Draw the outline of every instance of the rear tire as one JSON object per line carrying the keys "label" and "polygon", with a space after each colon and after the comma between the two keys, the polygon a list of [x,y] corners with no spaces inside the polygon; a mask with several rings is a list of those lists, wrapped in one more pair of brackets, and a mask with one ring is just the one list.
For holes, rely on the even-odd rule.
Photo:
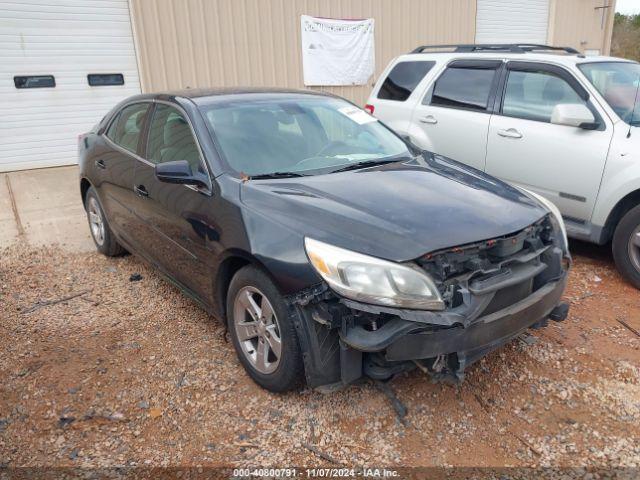
{"label": "rear tire", "polygon": [[637,288],[640,289],[640,205],[631,209],[622,217],[615,230],[612,243],[612,248],[614,260],[618,270],[623,276],[627,280]]}
{"label": "rear tire", "polygon": [[226,305],[228,329],[239,360],[251,378],[260,386],[273,392],[282,392],[295,389],[303,383],[304,371],[302,356],[294,324],[288,314],[288,308],[273,282],[264,272],[254,266],[246,266],[236,273],[229,286]]}
{"label": "rear tire", "polygon": [[101,253],[110,257],[123,255],[126,251],[117,241],[111,230],[106,217],[94,188],[90,187],[87,192],[85,198],[85,209],[92,238],[97,249]]}

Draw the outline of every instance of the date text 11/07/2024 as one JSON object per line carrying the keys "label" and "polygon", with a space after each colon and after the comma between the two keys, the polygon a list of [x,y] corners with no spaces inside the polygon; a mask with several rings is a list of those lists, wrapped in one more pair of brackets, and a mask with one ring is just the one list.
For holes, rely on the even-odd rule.
{"label": "date text 11/07/2024", "polygon": [[261,478],[265,477],[278,478],[378,478],[397,478],[400,474],[395,470],[380,468],[305,468],[301,469],[291,468],[249,468],[243,469],[233,469],[233,478]]}

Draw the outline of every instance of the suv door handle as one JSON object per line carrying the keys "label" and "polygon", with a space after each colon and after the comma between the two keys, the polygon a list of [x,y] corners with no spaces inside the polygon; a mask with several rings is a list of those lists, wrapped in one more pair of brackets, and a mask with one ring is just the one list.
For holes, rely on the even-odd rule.
{"label": "suv door handle", "polygon": [[505,130],[503,129],[497,131],[497,134],[503,137],[518,139],[523,137],[523,136],[517,129],[513,128],[510,128]]}
{"label": "suv door handle", "polygon": [[419,121],[426,124],[436,124],[439,122],[438,121],[435,117],[431,115],[429,115],[419,118]]}
{"label": "suv door handle", "polygon": [[147,197],[150,195],[149,194],[144,185],[136,185],[134,188],[135,193],[139,196],[143,197]]}
{"label": "suv door handle", "polygon": [[96,167],[100,168],[101,169],[106,169],[106,165],[104,161],[105,160],[100,159],[98,160],[96,160],[95,163]]}

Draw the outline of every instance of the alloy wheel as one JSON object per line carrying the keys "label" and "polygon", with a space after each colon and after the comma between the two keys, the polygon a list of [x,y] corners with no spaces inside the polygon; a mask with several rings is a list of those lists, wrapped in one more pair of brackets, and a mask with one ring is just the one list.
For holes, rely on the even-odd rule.
{"label": "alloy wheel", "polygon": [[636,271],[640,272],[640,224],[634,230],[631,235],[629,239],[628,246],[628,253],[632,263]]}
{"label": "alloy wheel", "polygon": [[100,246],[104,245],[105,237],[105,226],[101,211],[97,201],[94,196],[90,196],[88,204],[88,214],[90,227],[92,235],[96,243]]}
{"label": "alloy wheel", "polygon": [[249,285],[239,290],[234,301],[233,323],[239,344],[244,355],[251,365],[259,372],[265,374],[273,373],[280,363],[282,352],[282,343],[279,324],[275,311],[266,296],[256,288]]}

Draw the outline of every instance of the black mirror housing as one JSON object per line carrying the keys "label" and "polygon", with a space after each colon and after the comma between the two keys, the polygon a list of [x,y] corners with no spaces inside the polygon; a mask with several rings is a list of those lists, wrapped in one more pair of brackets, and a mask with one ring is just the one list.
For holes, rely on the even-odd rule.
{"label": "black mirror housing", "polygon": [[579,125],[579,128],[586,130],[596,130],[600,129],[601,125],[600,122],[595,121],[597,122],[584,122]]}
{"label": "black mirror housing", "polygon": [[174,161],[156,164],[155,169],[155,174],[158,180],[162,182],[176,184],[193,185],[199,187],[207,187],[206,182],[199,176],[193,174],[190,164],[185,160]]}

